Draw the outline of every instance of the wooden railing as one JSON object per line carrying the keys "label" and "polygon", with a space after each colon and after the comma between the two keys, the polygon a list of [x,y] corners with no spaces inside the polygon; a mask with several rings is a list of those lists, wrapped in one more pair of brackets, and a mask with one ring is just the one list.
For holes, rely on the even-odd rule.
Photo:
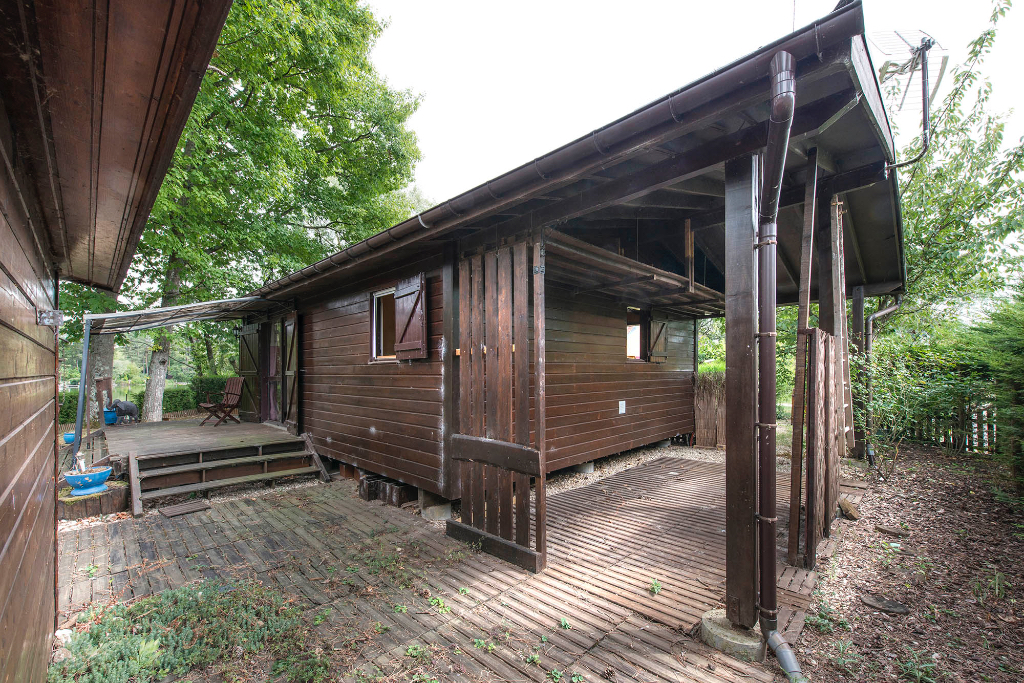
{"label": "wooden railing", "polygon": [[932,444],[960,452],[964,452],[989,455],[996,453],[998,433],[996,409],[990,405],[972,411],[953,409],[946,414],[929,416],[919,420],[914,427],[912,436],[915,440],[923,443]]}
{"label": "wooden railing", "polygon": [[[448,521],[447,534],[468,543],[480,543],[482,550],[535,573],[544,567],[543,529],[545,522],[543,464],[538,450],[512,443],[458,434],[453,435],[451,445],[453,459],[461,462],[463,487],[461,522]],[[536,502],[531,500],[531,478],[536,482]]]}

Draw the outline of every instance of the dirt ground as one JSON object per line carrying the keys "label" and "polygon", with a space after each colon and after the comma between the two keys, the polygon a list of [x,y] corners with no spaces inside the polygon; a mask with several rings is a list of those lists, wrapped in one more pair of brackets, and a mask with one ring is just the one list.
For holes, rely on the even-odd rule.
{"label": "dirt ground", "polygon": [[[860,509],[863,519],[846,525],[836,555],[818,566],[820,581],[813,609],[796,650],[806,671],[815,682],[904,680],[922,682],[1024,681],[1024,602],[1020,599],[1024,581],[1024,517],[1002,492],[1008,488],[1005,469],[991,461],[965,455],[951,456],[939,449],[912,446],[902,448],[894,475],[886,481],[874,471],[862,473],[871,483]],[[906,615],[889,615],[862,603],[865,593],[900,602],[910,610]]]}

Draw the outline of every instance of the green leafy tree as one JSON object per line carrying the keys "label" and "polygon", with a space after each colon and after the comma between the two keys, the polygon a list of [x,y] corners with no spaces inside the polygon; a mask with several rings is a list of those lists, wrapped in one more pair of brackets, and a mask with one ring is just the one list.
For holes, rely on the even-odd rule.
{"label": "green leafy tree", "polygon": [[[366,7],[352,0],[249,0],[234,3],[163,186],[156,201],[131,273],[135,293],[147,303],[157,300],[164,306],[241,294],[389,226],[409,215],[412,198],[401,190],[408,182],[419,153],[414,135],[405,124],[419,103],[410,93],[392,90],[373,69],[368,55],[383,26]],[[167,369],[170,335],[155,334],[144,411],[145,419],[157,419]]]}
{"label": "green leafy tree", "polygon": [[[991,84],[981,76],[981,65],[993,47],[998,23],[1011,6],[1007,0],[996,0],[988,27],[969,45],[967,60],[953,70],[953,87],[931,118],[932,137],[930,146],[922,161],[901,171],[900,183],[907,268],[906,294],[900,311],[890,319],[912,329],[925,327],[955,318],[968,304],[991,295],[1006,285],[1007,275],[1020,267],[1020,255],[1015,239],[1024,225],[1024,187],[1019,176],[1024,165],[1024,140],[1014,145],[1004,145],[1004,116],[990,112]],[[921,150],[922,140],[918,137],[899,155],[904,159],[914,158]],[[881,308],[892,301],[881,300]]]}
{"label": "green leafy tree", "polygon": [[1024,395],[1024,287],[1018,287],[1017,293],[1012,299],[1001,302],[992,313],[989,320],[975,326],[968,347],[972,349],[978,365],[986,370],[993,381],[998,413],[998,434],[997,445],[999,452],[1010,464],[1018,497],[1024,498]]}

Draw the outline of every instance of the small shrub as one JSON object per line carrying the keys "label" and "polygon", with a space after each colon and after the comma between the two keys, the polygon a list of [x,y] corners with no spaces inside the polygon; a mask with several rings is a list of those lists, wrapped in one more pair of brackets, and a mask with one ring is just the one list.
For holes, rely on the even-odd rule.
{"label": "small shrub", "polygon": [[216,400],[220,398],[219,394],[224,390],[228,376],[219,376],[201,377],[195,376],[189,382],[189,387],[198,402],[206,402],[207,393],[211,394],[211,399]]}
{"label": "small shrub", "polygon": [[937,683],[938,678],[941,674],[937,669],[937,665],[935,661],[927,657],[922,657],[918,653],[911,651],[907,659],[898,663],[900,669],[901,677],[906,680],[916,683]]}
{"label": "small shrub", "polygon": [[429,659],[429,651],[422,645],[415,644],[407,647],[406,656],[416,659]]}
{"label": "small shrub", "polygon": [[[189,410],[193,410],[197,408],[198,402],[191,388],[187,387],[165,387],[162,406],[163,412],[175,412]],[[145,390],[131,394],[130,399],[139,409],[141,415],[145,401]]]}
{"label": "small shrub", "polygon": [[318,681],[326,679],[328,666],[326,659],[308,650],[298,610],[287,606],[281,594],[254,582],[233,583],[200,582],[151,596],[129,605],[119,604],[89,616],[94,622],[87,631],[75,635],[68,644],[69,658],[49,666],[48,683],[123,683],[159,680],[171,674],[181,676],[191,670],[235,657],[237,648],[246,654],[266,650],[281,658],[275,664],[275,672],[286,674],[286,681]]}
{"label": "small shrub", "polygon": [[655,596],[661,592],[662,588],[662,584],[656,579],[652,579],[648,589],[651,594]]}

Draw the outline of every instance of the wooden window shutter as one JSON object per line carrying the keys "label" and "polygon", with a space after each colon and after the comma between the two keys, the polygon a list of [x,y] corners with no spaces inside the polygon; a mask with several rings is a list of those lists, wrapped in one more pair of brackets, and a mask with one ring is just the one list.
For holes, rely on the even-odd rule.
{"label": "wooden window shutter", "polygon": [[650,342],[648,358],[651,362],[662,363],[666,362],[668,358],[667,347],[667,338],[669,331],[669,324],[667,320],[659,317],[653,313],[650,320]]}
{"label": "wooden window shutter", "polygon": [[427,341],[426,291],[425,272],[402,280],[397,284],[394,295],[395,305],[395,353],[397,359],[402,360],[428,358]]}

